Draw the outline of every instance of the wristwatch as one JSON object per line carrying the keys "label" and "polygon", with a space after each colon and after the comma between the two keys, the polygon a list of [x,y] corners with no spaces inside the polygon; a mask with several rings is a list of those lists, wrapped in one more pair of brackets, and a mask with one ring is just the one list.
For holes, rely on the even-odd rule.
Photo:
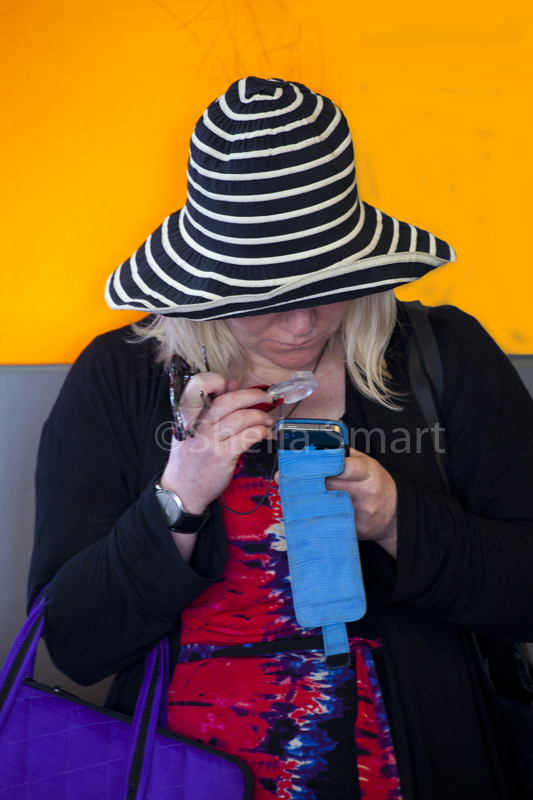
{"label": "wristwatch", "polygon": [[192,514],[185,511],[182,503],[180,499],[175,493],[156,484],[155,487],[155,496],[166,523],[171,531],[183,533],[198,533],[201,528],[205,523],[209,516],[209,511],[199,515]]}

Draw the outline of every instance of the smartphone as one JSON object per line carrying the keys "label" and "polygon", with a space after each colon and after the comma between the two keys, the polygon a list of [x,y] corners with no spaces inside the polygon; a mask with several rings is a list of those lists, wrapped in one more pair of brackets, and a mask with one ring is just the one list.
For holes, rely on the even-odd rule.
{"label": "smartphone", "polygon": [[277,424],[277,443],[280,450],[298,451],[307,447],[314,450],[337,449],[345,449],[348,453],[348,447],[345,443],[344,428],[343,424],[333,420],[294,420],[286,419]]}

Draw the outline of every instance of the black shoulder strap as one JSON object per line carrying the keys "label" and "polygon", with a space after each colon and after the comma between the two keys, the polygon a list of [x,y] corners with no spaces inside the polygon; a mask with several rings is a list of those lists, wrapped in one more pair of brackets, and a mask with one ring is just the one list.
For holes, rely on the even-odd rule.
{"label": "black shoulder strap", "polygon": [[[435,448],[435,455],[441,476],[448,493],[451,494],[445,454],[446,451],[444,429],[440,412],[443,402],[443,372],[441,358],[428,316],[429,309],[418,301],[400,303],[410,320],[412,332],[409,332],[408,361],[408,373],[411,386],[429,428],[439,432],[432,438]],[[435,396],[438,404],[435,403]]]}
{"label": "black shoulder strap", "polygon": [[[443,404],[443,369],[439,349],[428,316],[429,308],[418,301],[400,303],[408,316],[412,329],[409,333],[408,356],[408,371],[411,387],[417,399],[427,424],[430,428],[442,421],[439,411]],[[494,686],[495,676],[488,665],[495,665],[501,669],[501,661],[505,657],[505,664],[513,664],[509,673],[513,681],[515,675],[526,692],[533,694],[533,683],[530,662],[525,646],[521,643],[499,643],[494,647],[494,641],[484,637],[484,647],[488,652],[484,655],[475,632],[471,631],[473,642],[483,668]],[[443,482],[449,494],[451,495],[445,453],[440,452],[434,437],[432,437],[435,447],[435,454]],[[514,734],[518,727],[514,720],[509,719],[505,727]],[[513,697],[507,687],[495,686],[498,694]],[[440,437],[440,448],[445,450],[445,438],[443,433]],[[500,703],[505,715],[508,701],[500,699]],[[435,404],[432,387],[438,404]],[[494,650],[490,652],[491,640]],[[532,701],[526,703],[526,709]]]}

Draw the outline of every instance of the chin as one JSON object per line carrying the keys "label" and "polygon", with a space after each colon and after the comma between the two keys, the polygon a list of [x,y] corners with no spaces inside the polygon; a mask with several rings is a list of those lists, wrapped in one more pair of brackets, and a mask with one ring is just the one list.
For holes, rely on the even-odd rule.
{"label": "chin", "polygon": [[304,352],[300,351],[295,351],[284,353],[278,353],[271,355],[270,360],[277,366],[284,369],[292,371],[308,370],[312,370],[320,353],[313,348]]}

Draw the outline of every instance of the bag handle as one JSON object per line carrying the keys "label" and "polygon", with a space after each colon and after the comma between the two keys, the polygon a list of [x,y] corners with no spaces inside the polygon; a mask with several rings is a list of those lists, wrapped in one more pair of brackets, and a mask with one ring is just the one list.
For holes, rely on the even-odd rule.
{"label": "bag handle", "polygon": [[[124,787],[121,800],[143,800],[149,775],[157,723],[166,728],[166,700],[168,677],[169,651],[168,640],[165,636],[146,656],[144,676],[131,727],[130,742],[125,766]],[[19,632],[10,650],[0,673],[0,732],[4,726],[25,677],[32,677],[36,652],[44,625],[45,606],[50,601],[45,598],[46,586],[34,601],[29,615]]]}
{"label": "bag handle", "polygon": [[44,625],[44,611],[46,602],[43,589],[36,599],[28,617],[19,632],[10,650],[0,673],[0,731],[2,730],[19,690],[23,680],[27,676],[32,677],[36,651]]}
{"label": "bag handle", "polygon": [[168,642],[165,636],[150,652],[145,659],[145,670],[142,684],[136,705],[133,721],[128,755],[126,760],[125,773],[125,790],[122,800],[143,800],[150,770],[155,736],[163,693],[164,675],[165,665],[168,661]]}

